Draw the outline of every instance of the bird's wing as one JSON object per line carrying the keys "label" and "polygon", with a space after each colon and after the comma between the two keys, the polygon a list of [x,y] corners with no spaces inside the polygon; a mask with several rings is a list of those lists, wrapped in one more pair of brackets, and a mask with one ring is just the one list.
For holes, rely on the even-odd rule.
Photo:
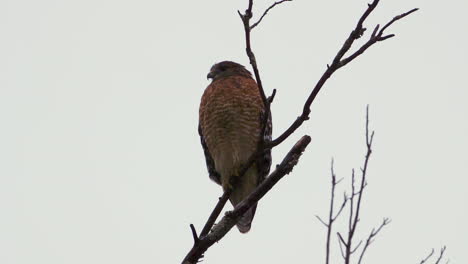
{"label": "bird's wing", "polygon": [[206,163],[209,174],[210,179],[211,179],[218,184],[221,185],[221,181],[219,173],[216,171],[214,161],[209,151],[202,132],[201,126],[200,125],[198,126],[198,130],[200,137],[201,145],[202,145],[206,161]]}
{"label": "bird's wing", "polygon": [[[269,150],[264,150],[263,155],[258,159],[256,163],[258,172],[258,184],[259,184],[268,176],[270,169],[272,161],[271,153],[271,149],[267,149]],[[264,132],[263,137],[264,142],[270,142],[272,139],[272,120],[271,111],[270,111]],[[260,115],[260,122],[264,122],[265,111],[262,111]]]}

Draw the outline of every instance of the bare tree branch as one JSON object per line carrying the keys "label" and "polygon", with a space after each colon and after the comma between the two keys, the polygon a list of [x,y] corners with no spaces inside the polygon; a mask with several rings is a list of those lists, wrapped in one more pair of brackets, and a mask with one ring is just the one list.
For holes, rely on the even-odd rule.
{"label": "bare tree branch", "polygon": [[328,224],[323,221],[325,220],[323,220],[317,215],[315,215],[318,220],[326,227],[330,226]]}
{"label": "bare tree branch", "polygon": [[389,22],[379,31],[374,30],[374,33],[370,38],[363,46],[350,56],[344,59],[341,58],[349,51],[354,41],[362,36],[365,30],[363,24],[372,11],[375,9],[379,2],[379,0],[374,0],[368,7],[360,19],[354,30],[350,34],[333,60],[332,64],[327,66],[326,70],[315,86],[304,105],[302,114],[278,137],[269,144],[267,144],[267,147],[273,147],[278,145],[291,135],[298,128],[306,121],[309,119],[310,109],[311,105],[325,83],[332,75],[335,71],[344,66],[360,55],[371,46],[378,42],[383,41],[393,36],[394,35],[383,36],[385,30],[396,21],[401,19],[418,10],[417,8],[411,10],[395,17]]}
{"label": "bare tree branch", "polygon": [[246,52],[253,69],[254,73],[259,89],[260,94],[263,102],[266,107],[268,105],[266,96],[263,87],[258,68],[255,56],[252,50],[251,45],[251,32],[250,21],[252,17],[252,12],[253,0],[249,0],[248,7],[243,15],[239,10],[238,13],[243,23],[244,27],[245,36]]}
{"label": "bare tree branch", "polygon": [[[328,232],[330,232],[333,223],[338,217],[341,212],[346,205],[349,204],[349,213],[347,226],[348,228],[348,233],[346,239],[342,236],[340,232],[337,232],[339,246],[343,258],[346,264],[351,263],[351,256],[359,249],[363,242],[361,239],[357,245],[353,245],[353,240],[356,233],[357,225],[360,220],[361,205],[365,187],[367,186],[366,178],[368,165],[372,151],[372,145],[374,132],[369,133],[369,108],[367,105],[366,112],[366,135],[365,133],[367,151],[365,157],[363,166],[361,170],[360,186],[356,186],[356,174],[354,169],[352,170],[351,177],[351,194],[348,198],[345,192],[344,200],[336,216],[333,216],[334,206],[334,196],[335,188],[337,183],[332,161],[331,169],[332,183],[329,216],[329,223],[324,225],[328,228]],[[366,251],[374,239],[384,226],[390,223],[389,218],[384,218],[383,222],[378,228],[374,228],[366,239],[357,264],[360,264]],[[326,264],[329,264],[330,245],[330,237],[327,232],[327,241]]]}
{"label": "bare tree branch", "polygon": [[334,221],[337,219],[343,210],[347,203],[348,199],[345,195],[342,203],[338,211],[334,217],[331,219]]}
{"label": "bare tree branch", "polygon": [[446,248],[446,246],[443,246],[440,251],[439,257],[438,258],[435,263],[435,264],[439,264],[444,255]]}
{"label": "bare tree branch", "polygon": [[271,9],[275,7],[275,6],[288,1],[293,1],[291,0],[282,0],[277,2],[276,2],[271,5],[271,6],[266,9],[262,15],[259,20],[250,26],[250,30],[254,29],[257,25],[258,26],[263,19]]}
{"label": "bare tree branch", "polygon": [[213,227],[210,233],[203,237],[199,238],[182,262],[184,264],[195,264],[203,255],[205,251],[224,236],[237,222],[240,218],[252,205],[256,203],[278,182],[287,174],[289,174],[297,163],[301,155],[312,139],[308,136],[303,136],[293,147],[288,153],[281,163],[275,169],[251,194],[235,207],[234,211],[227,212],[220,222]]}
{"label": "bare tree branch", "polygon": [[376,229],[374,227],[366,240],[366,242],[362,251],[361,252],[358,262],[358,264],[361,264],[363,257],[367,249],[373,241],[373,240],[378,234],[384,226],[388,225],[391,221],[389,218],[384,218],[380,226]]}
{"label": "bare tree branch", "polygon": [[[331,187],[330,206],[328,219],[328,223],[326,223],[318,216],[316,216],[322,224],[324,224],[327,229],[326,240],[326,255],[325,264],[329,264],[330,254],[331,250],[330,247],[331,239],[331,235],[333,227],[333,224],[337,217],[338,217],[345,206],[347,202],[347,200],[346,196],[337,213],[334,216],[334,212],[335,192],[336,186],[341,180],[337,181],[336,179],[336,175],[334,171],[334,161],[332,158],[330,172],[331,170]],[[338,232],[338,236],[342,239],[341,235]]]}
{"label": "bare tree branch", "polygon": [[[440,251],[439,255],[437,259],[434,263],[435,264],[439,264],[443,258],[446,250],[446,246],[443,246],[440,250]],[[435,252],[435,251],[436,250],[432,249],[428,256],[427,256],[422,260],[421,260],[420,264],[424,264],[425,263],[430,259],[431,259]],[[447,259],[446,264],[450,262],[450,260],[448,260]]]}
{"label": "bare tree branch", "polygon": [[428,256],[423,259],[420,263],[421,264],[427,263],[425,262],[430,259],[435,252],[434,248],[433,248]]}
{"label": "bare tree branch", "polygon": [[194,240],[194,244],[198,243],[199,239],[195,228],[193,224],[190,224],[191,232],[192,230],[192,235]]}
{"label": "bare tree branch", "polygon": [[207,235],[216,221],[219,215],[224,207],[232,192],[232,188],[227,190],[223,193],[223,194],[219,199],[217,204],[212,212],[200,234],[200,237],[203,237]]}
{"label": "bare tree branch", "polygon": [[339,239],[338,242],[340,249],[341,254],[344,259],[345,257],[345,253],[343,249],[343,245],[344,246],[346,247],[346,243],[343,238],[339,232],[337,232],[337,235]]}

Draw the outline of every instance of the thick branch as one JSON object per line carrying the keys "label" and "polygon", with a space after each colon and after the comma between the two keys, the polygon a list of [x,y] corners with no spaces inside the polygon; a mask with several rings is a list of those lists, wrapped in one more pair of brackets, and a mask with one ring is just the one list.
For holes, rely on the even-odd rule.
{"label": "thick branch", "polygon": [[307,120],[309,119],[310,109],[311,105],[325,83],[332,75],[335,71],[344,66],[360,55],[371,46],[379,41],[383,41],[394,36],[390,35],[384,36],[384,30],[386,29],[395,22],[418,10],[417,8],[411,10],[407,12],[395,17],[389,22],[379,31],[377,26],[369,40],[354,53],[345,59],[341,59],[350,49],[355,40],[361,37],[365,30],[363,24],[372,11],[375,9],[379,2],[379,0],[374,0],[368,7],[359,20],[354,30],[350,34],[339,51],[336,55],[331,65],[327,65],[327,68],[315,86],[304,105],[302,113],[290,126],[287,130],[269,144],[266,146],[271,148],[278,145],[291,135],[295,131]]}
{"label": "thick branch", "polygon": [[301,155],[312,139],[308,136],[303,136],[293,147],[288,153],[283,160],[269,176],[245,199],[241,203],[237,205],[233,211],[227,213],[213,229],[205,236],[200,238],[194,245],[182,262],[184,264],[195,264],[203,255],[205,251],[224,236],[237,222],[244,213],[252,206],[256,203],[278,182],[287,174],[289,174],[297,163]]}

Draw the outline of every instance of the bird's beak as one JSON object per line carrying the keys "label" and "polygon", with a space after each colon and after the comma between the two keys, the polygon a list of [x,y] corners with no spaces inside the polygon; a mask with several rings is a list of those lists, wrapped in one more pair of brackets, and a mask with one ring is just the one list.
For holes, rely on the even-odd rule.
{"label": "bird's beak", "polygon": [[207,79],[213,79],[214,77],[214,73],[213,72],[209,72],[207,75]]}

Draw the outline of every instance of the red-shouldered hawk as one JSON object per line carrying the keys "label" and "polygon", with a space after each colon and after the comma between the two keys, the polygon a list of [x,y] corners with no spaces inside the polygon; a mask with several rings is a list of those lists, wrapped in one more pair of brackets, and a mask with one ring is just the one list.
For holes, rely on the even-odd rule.
{"label": "red-shouldered hawk", "polygon": [[[206,78],[211,78],[212,82],[206,89],[202,97],[199,112],[199,131],[210,178],[226,190],[229,186],[230,178],[238,176],[240,168],[256,150],[260,139],[271,141],[271,116],[269,116],[264,135],[259,135],[262,131],[262,120],[264,120],[265,108],[257,85],[250,72],[243,66],[237,63],[229,61],[224,61],[213,65]],[[230,197],[231,203],[235,206],[245,198],[262,182],[269,172],[271,164],[271,150],[266,150],[263,154],[247,171],[237,183]],[[244,233],[249,232],[256,209],[256,204],[243,215],[237,224],[239,231]]]}

